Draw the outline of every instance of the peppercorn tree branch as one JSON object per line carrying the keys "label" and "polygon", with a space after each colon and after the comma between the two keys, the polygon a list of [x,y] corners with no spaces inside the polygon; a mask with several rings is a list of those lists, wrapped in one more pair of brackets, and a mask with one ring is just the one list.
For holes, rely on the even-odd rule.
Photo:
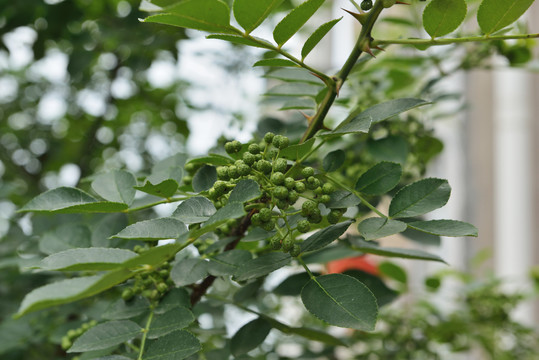
{"label": "peppercorn tree branch", "polygon": [[501,40],[511,40],[526,39],[539,38],[539,32],[534,34],[501,35],[495,36],[490,35],[475,36],[471,36],[455,38],[420,39],[385,39],[372,41],[372,46],[382,45],[399,44],[404,45],[427,46],[433,46],[448,45],[457,43],[474,42],[481,42]]}

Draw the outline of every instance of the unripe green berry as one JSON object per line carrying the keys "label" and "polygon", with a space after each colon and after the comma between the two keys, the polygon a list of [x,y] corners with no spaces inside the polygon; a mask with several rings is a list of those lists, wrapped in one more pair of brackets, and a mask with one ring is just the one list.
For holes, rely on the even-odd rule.
{"label": "unripe green berry", "polygon": [[289,193],[287,188],[283,186],[277,186],[273,191],[273,196],[278,199],[283,200],[287,198]]}
{"label": "unripe green berry", "polygon": [[305,167],[301,172],[302,176],[306,178],[313,176],[314,176],[315,173],[313,168],[311,167]]}
{"label": "unripe green berry", "polygon": [[272,218],[270,221],[266,222],[261,225],[262,228],[267,231],[271,231],[274,230],[275,226],[275,222]]}
{"label": "unripe green berry", "polygon": [[330,195],[325,194],[323,195],[319,198],[319,202],[325,204],[329,203],[331,199]]}
{"label": "unripe green berry", "polygon": [[67,350],[68,349],[72,346],[72,342],[68,337],[64,336],[61,340],[61,346],[63,350]]}
{"label": "unripe green berry", "polygon": [[295,184],[295,190],[299,193],[303,193],[306,189],[306,187],[304,183],[299,181],[296,181]]}
{"label": "unripe green berry", "polygon": [[342,215],[342,212],[336,209],[332,209],[328,215],[327,214],[327,219],[330,224],[334,224],[338,223]]}
{"label": "unripe green berry", "polygon": [[159,276],[164,279],[168,277],[169,277],[170,271],[167,269],[161,269],[159,272]]}
{"label": "unripe green berry", "polygon": [[319,210],[317,210],[319,211],[312,214],[310,214],[307,218],[307,219],[310,223],[317,224],[321,222],[322,221],[322,217]]}
{"label": "unripe green berry", "polygon": [[218,195],[219,196],[225,193],[227,189],[226,182],[221,180],[219,180],[214,183],[213,187]]}
{"label": "unripe green berry", "polygon": [[288,201],[292,204],[294,204],[299,198],[299,194],[294,190],[290,190],[288,194]]}
{"label": "unripe green berry", "polygon": [[273,168],[275,172],[278,172],[285,173],[287,168],[287,163],[286,159],[281,158],[274,160]]}
{"label": "unripe green berry", "polygon": [[73,329],[71,329],[67,331],[66,335],[68,339],[73,339],[78,336],[77,334],[77,330]]}
{"label": "unripe green berry", "polygon": [[184,184],[189,185],[192,183],[192,177],[188,175],[184,176],[183,175],[182,181]]}
{"label": "unripe green berry", "polygon": [[320,186],[318,187],[315,189],[314,188],[314,193],[317,195],[322,195],[322,189]]}
{"label": "unripe green berry", "polygon": [[189,173],[193,173],[195,172],[197,168],[195,164],[193,163],[187,163],[184,168],[185,168],[185,170]]}
{"label": "unripe green berry", "polygon": [[259,226],[262,222],[261,218],[260,213],[256,213],[252,215],[251,219],[251,223],[255,226]]}
{"label": "unripe green berry", "polygon": [[224,224],[219,227],[223,234],[228,234],[230,231],[230,226],[228,224]]}
{"label": "unripe green berry", "polygon": [[271,172],[272,168],[271,164],[269,161],[265,160],[260,160],[256,163],[257,165],[257,170],[265,174],[267,174]]}
{"label": "unripe green berry", "polygon": [[285,177],[283,173],[281,172],[276,172],[271,175],[270,180],[273,184],[278,185],[280,185],[284,183]]}
{"label": "unripe green berry", "polygon": [[286,210],[289,206],[289,205],[288,201],[279,199],[279,200],[276,201],[276,205],[279,209]]}
{"label": "unripe green berry", "polygon": [[294,245],[294,241],[289,237],[288,237],[284,239],[282,243],[282,250],[286,252],[289,252],[292,248]]}
{"label": "unripe green berry", "polygon": [[270,245],[272,249],[277,250],[281,249],[281,240],[279,236],[273,236],[270,240]]}
{"label": "unripe green berry", "polygon": [[160,293],[164,293],[168,291],[168,286],[164,283],[162,282],[157,284],[157,289]]}
{"label": "unripe green berry", "polygon": [[320,185],[320,181],[316,178],[313,176],[311,176],[307,178],[306,187],[309,189],[313,190],[319,187]]}
{"label": "unripe green berry", "polygon": [[152,294],[152,290],[148,289],[147,289],[142,292],[142,296],[146,297],[147,298],[151,298]]}
{"label": "unripe green berry", "polygon": [[372,0],[363,0],[360,5],[362,10],[367,11],[371,9],[373,5]]}
{"label": "unripe green berry", "polygon": [[216,189],[212,187],[208,191],[208,196],[210,199],[214,199],[214,200],[216,199],[220,196],[216,190]]}
{"label": "unripe green berry", "polygon": [[328,195],[334,192],[334,186],[330,183],[326,183],[322,186],[322,190],[323,194],[327,194]]}
{"label": "unripe green berry", "polygon": [[239,175],[238,168],[234,165],[232,165],[228,167],[228,175],[230,179],[236,179]]}
{"label": "unripe green berry", "polygon": [[298,257],[301,253],[301,248],[298,244],[294,244],[292,248],[289,252],[292,257]]}
{"label": "unripe green berry", "polygon": [[289,146],[289,139],[286,137],[282,135],[277,135],[273,138],[272,143],[272,145],[279,149],[283,149]]}
{"label": "unripe green berry", "polygon": [[298,222],[297,226],[297,230],[302,233],[306,233],[310,231],[310,224],[308,220],[302,220]]}
{"label": "unripe green berry", "polygon": [[251,170],[251,169],[248,165],[244,163],[238,167],[238,172],[240,176],[246,176],[250,174]]}
{"label": "unripe green berry", "polygon": [[245,164],[249,166],[253,165],[254,164],[256,160],[256,156],[252,154],[249,152],[245,152],[244,154],[243,152],[242,158]]}
{"label": "unripe green berry", "polygon": [[150,299],[154,300],[159,298],[159,294],[158,290],[154,289],[155,290],[151,290]]}
{"label": "unripe green berry", "polygon": [[124,289],[121,295],[121,296],[124,301],[128,301],[132,299],[134,295],[134,294],[133,290],[128,288],[129,289]]}
{"label": "unripe green berry", "polygon": [[284,186],[289,189],[293,189],[295,186],[295,180],[291,177],[286,177],[284,180]]}
{"label": "unripe green berry", "polygon": [[272,215],[272,211],[268,208],[261,208],[259,212],[260,219],[262,222],[266,222],[271,220]]}
{"label": "unripe green berry", "polygon": [[301,213],[303,216],[308,216],[314,213],[318,208],[317,203],[311,200],[307,200],[302,204],[302,208]]}
{"label": "unripe green berry", "polygon": [[264,140],[267,144],[271,144],[273,140],[273,139],[275,136],[275,134],[271,132],[267,132],[264,136]]}
{"label": "unripe green berry", "polygon": [[227,180],[229,179],[227,167],[223,166],[219,166],[216,170],[218,179],[223,180]]}
{"label": "unripe green berry", "polygon": [[251,154],[256,154],[260,153],[261,150],[258,144],[250,144],[248,147],[248,152],[253,153]]}
{"label": "unripe green berry", "polygon": [[233,143],[234,142],[226,142],[224,146],[226,152],[229,154],[235,153],[235,147]]}

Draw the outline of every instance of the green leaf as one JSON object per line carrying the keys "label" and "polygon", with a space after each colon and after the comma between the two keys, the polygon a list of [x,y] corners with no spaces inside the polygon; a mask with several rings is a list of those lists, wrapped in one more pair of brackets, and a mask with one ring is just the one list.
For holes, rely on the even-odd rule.
{"label": "green leaf", "polygon": [[394,162],[405,165],[409,150],[409,146],[407,140],[401,136],[391,136],[391,135],[384,138],[375,140],[371,139],[368,140],[367,147],[368,151],[376,161],[383,161]]}
{"label": "green leaf", "polygon": [[97,294],[112,287],[113,286],[126,280],[132,276],[131,270],[121,269],[101,275],[82,277],[64,280],[42,286],[33,290],[25,296],[15,317],[20,317],[30,312],[35,311],[49,307],[71,302]]}
{"label": "green leaf", "polygon": [[204,156],[195,158],[188,161],[187,164],[205,164],[218,166],[229,165],[235,162],[231,159],[229,157],[217,154],[209,154],[208,156]]}
{"label": "green leaf", "polygon": [[269,15],[273,10],[283,2],[283,0],[235,0],[233,6],[233,11],[235,19],[246,32],[249,33],[259,26]]}
{"label": "green leaf", "polygon": [[411,249],[407,249],[388,247],[380,247],[376,242],[372,241],[366,241],[358,237],[357,237],[352,240],[354,245],[354,249],[362,252],[372,254],[389,257],[393,257],[411,259],[434,261],[445,263],[445,261],[436,255],[431,254],[420,250]]}
{"label": "green leaf", "polygon": [[170,277],[174,282],[178,286],[183,286],[192,284],[202,279],[208,275],[207,268],[208,270],[208,262],[199,258],[189,258],[181,260],[173,266],[170,272]]}
{"label": "green leaf", "polygon": [[236,202],[228,202],[227,205],[220,209],[207,220],[204,224],[203,228],[199,230],[203,231],[202,234],[211,231],[227,220],[232,219],[238,218],[246,214],[242,203]]}
{"label": "green leaf", "polygon": [[144,356],[144,360],[179,360],[184,359],[201,350],[201,344],[195,336],[189,332],[184,330],[179,330],[158,339],[152,342],[150,342],[147,350]]}
{"label": "green leaf", "polygon": [[471,236],[478,237],[478,231],[476,227],[471,224],[465,222],[453,220],[431,220],[429,221],[419,221],[408,223],[411,228],[434,235],[456,237],[467,236]]}
{"label": "green leaf", "polygon": [[322,248],[328,245],[335,240],[341,236],[348,228],[353,221],[347,221],[332,225],[331,225],[317,232],[311,236],[301,243],[301,253],[307,252],[314,251]]}
{"label": "green leaf", "polygon": [[134,258],[130,259],[123,263],[123,267],[127,269],[134,269],[138,268],[142,266],[147,266],[156,267],[160,265],[165,261],[173,257],[178,251],[184,247],[184,244],[180,243],[173,243],[160,246],[153,247],[140,255]]}
{"label": "green leaf", "polygon": [[227,251],[212,257],[210,257],[210,263],[209,261],[208,271],[211,275],[216,276],[222,276],[231,275],[235,273],[239,268],[243,264],[248,261],[252,259],[251,252],[244,250],[235,249],[233,250]]}
{"label": "green leaf", "polygon": [[216,33],[236,33],[235,29],[230,24],[230,11],[228,7],[224,2],[217,0],[185,0],[164,9],[167,13],[150,16],[144,19],[144,22],[157,23],[187,28]]}
{"label": "green leaf", "polygon": [[345,159],[345,155],[344,151],[339,149],[331,152],[326,155],[323,160],[323,168],[326,172],[330,172],[338,170],[344,163]]}
{"label": "green leaf", "polygon": [[211,201],[205,197],[193,197],[181,203],[176,209],[172,215],[172,217],[176,218],[186,224],[199,223],[208,220],[216,211],[215,207]]}
{"label": "green leaf", "polygon": [[238,182],[230,194],[229,198],[229,202],[237,202],[242,203],[256,199],[261,196],[260,186],[256,181],[249,179],[243,179]]}
{"label": "green leaf", "polygon": [[275,86],[269,89],[264,95],[269,96],[281,96],[285,97],[292,96],[304,96],[315,97],[319,92],[321,88],[319,85],[310,84],[304,83],[283,83]]}
{"label": "green leaf", "polygon": [[117,320],[99,324],[89,329],[75,340],[71,348],[67,351],[68,353],[77,352],[83,352],[104,349],[121,344],[134,338],[141,334],[143,329],[139,325],[132,321],[128,320]]}
{"label": "green leaf", "polygon": [[477,20],[482,31],[486,34],[491,34],[509,25],[521,17],[532,4],[535,0],[514,0],[510,1],[502,0],[483,0],[477,12]]}
{"label": "green leaf", "polygon": [[282,20],[278,23],[273,32],[273,38],[280,47],[286,42],[302,27],[324,2],[324,0],[307,0],[299,6],[294,9]]}
{"label": "green leaf", "polygon": [[394,301],[398,296],[397,292],[387,287],[385,283],[377,276],[367,273],[363,271],[355,270],[348,270],[343,274],[351,276],[355,278],[365,285],[374,295],[377,301],[378,306],[381,307]]}
{"label": "green leaf", "polygon": [[21,212],[36,212],[59,213],[96,213],[119,212],[124,211],[128,207],[125,203],[120,203],[104,201],[98,201],[93,197],[79,189],[67,187],[60,187],[44,192],[31,200],[18,211]]}
{"label": "green leaf", "polygon": [[431,0],[423,12],[423,25],[428,34],[433,38],[445,35],[455,30],[463,21],[467,12],[466,0]]}
{"label": "green leaf", "polygon": [[325,206],[330,209],[341,208],[346,208],[354,206],[360,204],[361,200],[357,196],[352,193],[348,191],[342,190],[337,190],[330,194],[330,200]]}
{"label": "green leaf", "polygon": [[300,159],[308,153],[312,148],[315,142],[315,138],[312,138],[300,144],[295,144],[288,147],[284,149],[279,152],[279,156],[289,160],[293,160],[294,161]]}
{"label": "green leaf", "polygon": [[378,268],[382,275],[384,275],[401,283],[406,285],[408,280],[406,271],[401,267],[393,263],[385,261],[378,264]]}
{"label": "green leaf", "polygon": [[82,224],[70,223],[66,223],[51,231],[46,232],[40,240],[39,243],[39,247],[40,251],[46,254],[51,254],[71,249],[77,248],[90,247],[91,245],[91,233],[88,227]]}
{"label": "green leaf", "polygon": [[285,102],[284,105],[278,110],[295,110],[310,109],[314,109],[314,108],[316,104],[311,98],[303,98],[299,97],[301,98],[293,98]]}
{"label": "green leaf", "polygon": [[447,202],[450,196],[451,188],[446,180],[434,178],[426,178],[410,184],[399,190],[391,202],[389,208],[389,216],[395,218],[401,218],[419,216],[444,206]]}
{"label": "green leaf", "polygon": [[401,164],[389,162],[380,162],[372,167],[360,176],[360,177],[356,183],[355,188],[359,192],[370,195],[382,195],[393,189],[400,181],[402,174]]}
{"label": "green leaf", "polygon": [[345,258],[349,257],[362,255],[362,253],[354,250],[351,250],[349,246],[338,243],[338,244],[330,246],[307,254],[302,256],[303,259],[306,264],[325,264],[331,261]]}
{"label": "green leaf", "polygon": [[268,274],[288,264],[291,260],[291,256],[288,254],[273,252],[262,255],[259,257],[246,262],[238,269],[234,275],[234,280],[239,281],[243,281],[257,278]]}
{"label": "green leaf", "polygon": [[254,67],[260,66],[269,67],[298,67],[299,65],[294,62],[290,60],[278,58],[274,58],[270,59],[265,59],[257,61],[253,66]]}
{"label": "green leaf", "polygon": [[53,254],[43,259],[40,263],[40,268],[47,270],[80,271],[95,271],[110,270],[119,268],[122,263],[129,259],[137,256],[137,254],[131,251],[123,249],[107,248],[84,248],[80,249],[72,249]]}
{"label": "green leaf", "polygon": [[129,226],[112,237],[114,238],[118,238],[134,240],[144,240],[153,241],[157,240],[177,238],[181,235],[187,232],[187,228],[184,223],[174,218],[160,218],[143,221],[140,221]]}
{"label": "green leaf", "polygon": [[337,23],[343,18],[341,18],[329,21],[317,28],[305,42],[301,51],[302,62],[305,58],[314,48],[322,39],[333,27]]}
{"label": "green leaf", "polygon": [[355,278],[341,274],[330,274],[317,277],[312,279],[306,284],[302,290],[301,295],[302,300],[307,310],[320,319],[331,325],[367,331],[373,331],[375,326],[378,312],[378,308],[375,297],[367,287]]}
{"label": "green leaf", "polygon": [[199,192],[207,190],[211,188],[217,179],[217,172],[215,167],[209,165],[205,165],[199,169],[195,174],[192,182],[193,188],[195,192]]}
{"label": "green leaf", "polygon": [[303,337],[307,339],[324,343],[329,345],[336,346],[347,346],[347,344],[340,339],[333,336],[323,331],[318,330],[304,327],[289,327],[285,333],[290,334],[295,334]]}
{"label": "green leaf", "polygon": [[183,176],[184,172],[183,168],[185,164],[188,156],[182,153],[178,153],[178,154],[168,157],[156,163],[152,168],[151,175],[146,179],[153,184],[158,184],[166,180],[171,179],[175,180],[179,184],[181,183]]}
{"label": "green leaf", "polygon": [[311,84],[319,86],[323,84],[322,80],[302,68],[279,68],[271,71],[264,75],[265,78],[276,79],[281,80],[287,82],[297,82]]}
{"label": "green leaf", "polygon": [[372,240],[396,234],[402,232],[407,229],[407,224],[401,221],[382,218],[377,217],[374,217],[363,220],[358,226],[358,230],[361,236],[362,236],[367,240]]}
{"label": "green leaf", "polygon": [[150,329],[148,333],[148,339],[155,339],[168,334],[174,331],[183,329],[193,322],[195,320],[194,316],[191,311],[184,307],[179,306],[163,314],[156,315],[152,321]]}
{"label": "green leaf", "polygon": [[173,196],[178,188],[179,184],[176,180],[172,179],[168,179],[154,184],[147,180],[142,187],[136,186],[135,189],[152,195],[165,198],[169,198]]}
{"label": "green leaf", "polygon": [[329,133],[322,135],[332,135],[352,133],[364,133],[368,132],[370,125],[387,119],[414,108],[425,105],[430,104],[429,102],[420,99],[408,98],[402,98],[388,101],[383,103],[372,106],[359,114],[344,121],[338,125],[336,129]]}
{"label": "green leaf", "polygon": [[146,297],[136,296],[131,300],[127,302],[122,299],[121,298],[111,304],[105,311],[102,316],[104,319],[111,320],[119,320],[128,319],[142,314],[150,310],[150,304]]}
{"label": "green leaf", "polygon": [[[309,282],[310,278],[309,274],[305,272],[293,274],[280,283],[279,285],[272,290],[272,293],[277,295],[284,296],[299,296],[303,287]],[[317,276],[318,274],[314,274]]]}
{"label": "green leaf", "polygon": [[258,318],[243,326],[235,333],[231,340],[230,347],[231,345],[231,351],[234,356],[245,354],[262,344],[272,328],[271,324],[263,318]]}
{"label": "green leaf", "polygon": [[245,38],[241,36],[233,35],[229,35],[213,34],[206,37],[209,39],[215,39],[227,41],[231,43],[240,45],[244,45],[272,50],[274,48],[272,44],[263,39],[256,39],[259,41],[254,41],[248,38]]}
{"label": "green leaf", "polygon": [[91,185],[93,190],[100,196],[106,200],[118,203],[124,203],[130,206],[133,201],[135,196],[135,186],[137,185],[135,177],[130,172],[119,170],[104,173],[99,175],[93,180]]}

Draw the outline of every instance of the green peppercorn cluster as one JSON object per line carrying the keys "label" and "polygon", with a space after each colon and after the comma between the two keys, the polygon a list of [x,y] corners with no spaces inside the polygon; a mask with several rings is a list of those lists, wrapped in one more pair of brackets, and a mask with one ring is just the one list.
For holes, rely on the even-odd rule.
{"label": "green peppercorn cluster", "polygon": [[[236,161],[216,168],[217,180],[207,192],[208,198],[213,201],[216,208],[220,208],[226,205],[231,192],[239,181],[243,179],[250,179],[256,181],[260,186],[262,197],[246,205],[246,209],[252,211],[251,224],[267,231],[277,231],[276,235],[268,240],[268,246],[273,249],[287,252],[294,256],[298,256],[301,251],[299,235],[310,232],[312,224],[322,223],[323,217],[318,205],[330,202],[334,187],[331,183],[323,183],[312,167],[303,167],[298,174],[296,165],[294,171],[289,171],[294,164],[279,154],[291,144],[287,136],[279,135],[267,132],[260,143],[252,142],[247,145],[235,140],[224,144],[225,151]],[[304,200],[301,206],[301,210],[295,212],[301,214],[305,218],[294,224],[290,225],[287,219],[295,211],[293,207],[300,198]],[[237,220],[230,220],[216,230],[217,235],[230,235],[237,224]],[[337,223],[344,212],[340,210],[331,210],[327,217],[328,222]],[[188,173],[196,172],[196,166],[189,162],[186,167]]]}
{"label": "green peppercorn cluster", "polygon": [[[124,301],[130,301],[136,295],[140,295],[147,298],[151,301],[158,301],[163,295],[167,293],[174,283],[170,277],[170,268],[171,266],[167,261],[158,268],[146,269],[134,276],[134,281],[131,287],[124,289],[121,295]],[[150,248],[137,245],[134,249],[135,252],[142,254]]]}
{"label": "green peppercorn cluster", "polygon": [[80,336],[89,329],[97,325],[97,321],[95,320],[91,320],[91,321],[83,323],[79,328],[75,329],[71,329],[67,331],[66,335],[63,336],[61,340],[61,345],[62,349],[66,350],[70,348],[72,345],[74,340]]}

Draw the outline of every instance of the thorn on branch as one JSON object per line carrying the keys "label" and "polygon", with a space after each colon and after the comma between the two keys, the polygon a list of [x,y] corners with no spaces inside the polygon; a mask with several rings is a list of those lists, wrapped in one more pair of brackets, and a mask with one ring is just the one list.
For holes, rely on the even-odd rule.
{"label": "thorn on branch", "polygon": [[366,22],[367,18],[367,14],[365,13],[357,13],[341,8],[343,10],[351,15],[357,20],[358,20],[361,25],[364,25]]}

